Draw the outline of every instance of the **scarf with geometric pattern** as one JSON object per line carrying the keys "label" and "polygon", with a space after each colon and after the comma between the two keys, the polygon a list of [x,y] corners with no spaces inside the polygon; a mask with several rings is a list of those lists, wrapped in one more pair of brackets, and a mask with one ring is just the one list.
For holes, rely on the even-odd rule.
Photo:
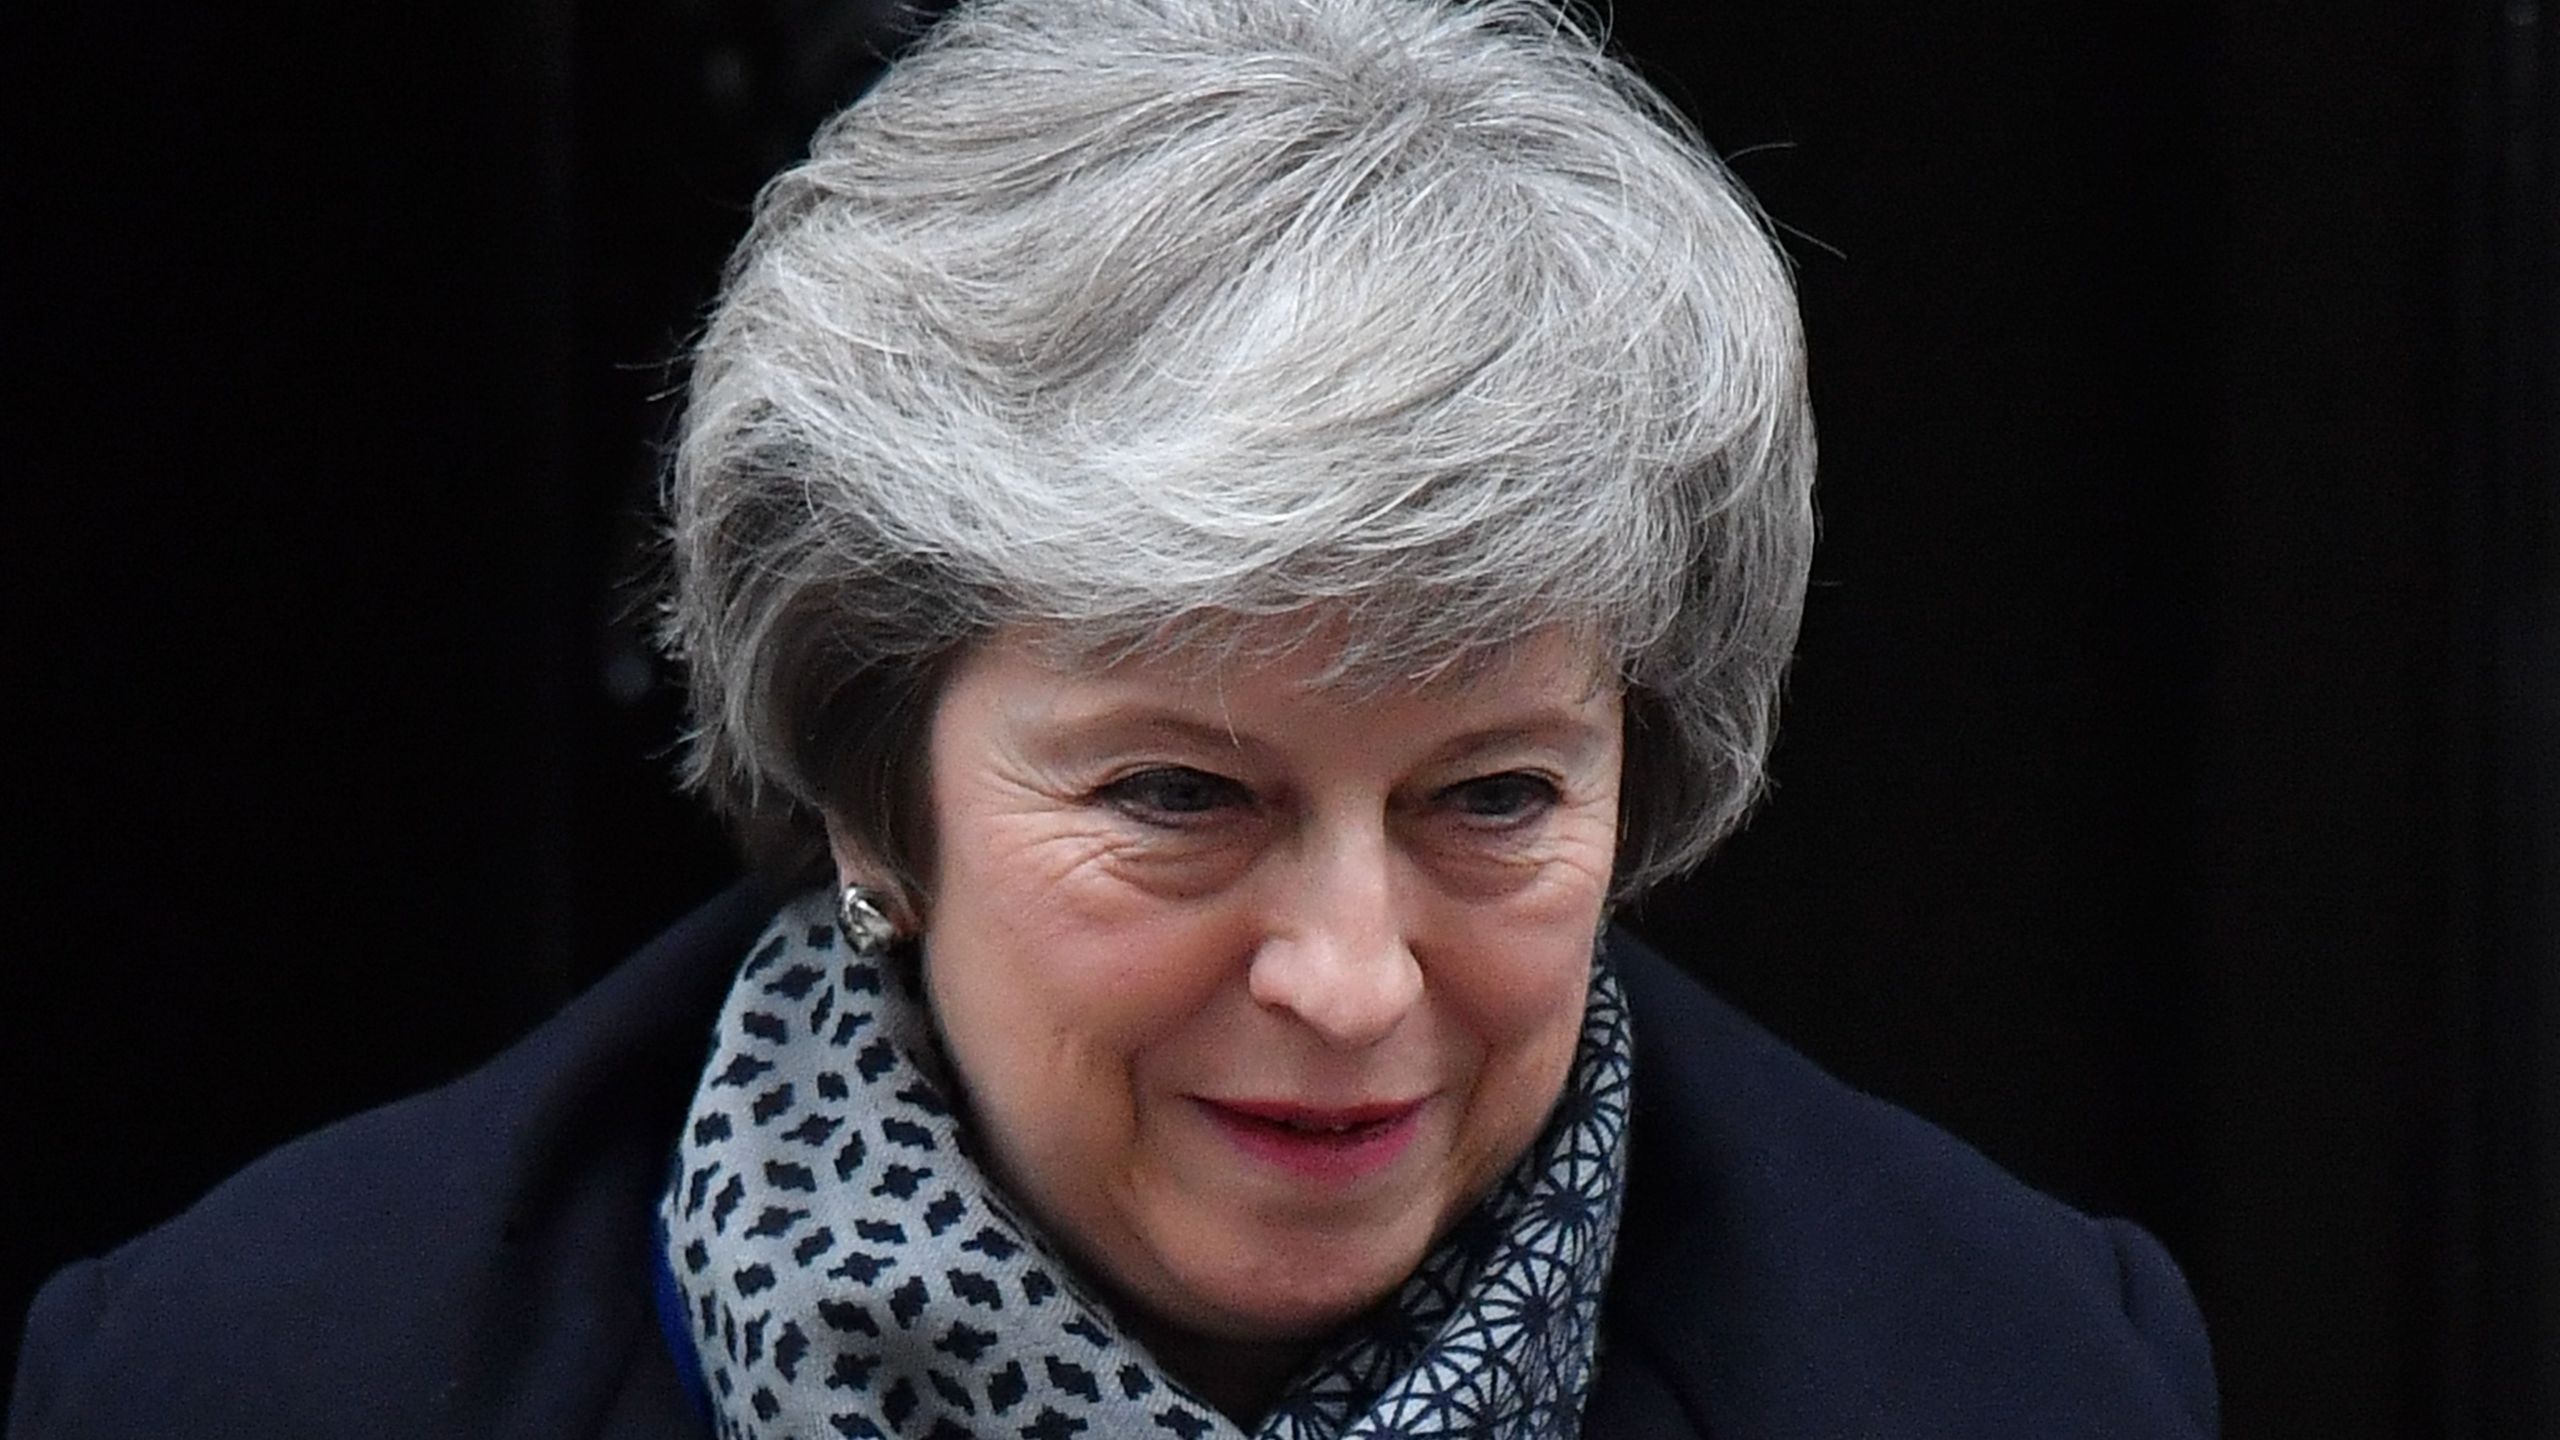
{"label": "scarf with geometric pattern", "polygon": [[[719,1433],[726,1440],[895,1436],[915,1440],[1062,1440],[1078,1436],[1245,1440],[1245,1433],[1167,1374],[1082,1285],[1032,1223],[983,1174],[908,962],[863,960],[841,942],[824,893],[787,905],[751,950],[726,1004],[660,1209],[666,1254]],[[1253,1440],[1573,1439],[1593,1372],[1600,1300],[1613,1253],[1623,1191],[1632,1049],[1623,998],[1604,957],[1595,955],[1586,1015],[1564,1094],[1530,1151],[1389,1299],[1329,1341],[1252,1432]]]}

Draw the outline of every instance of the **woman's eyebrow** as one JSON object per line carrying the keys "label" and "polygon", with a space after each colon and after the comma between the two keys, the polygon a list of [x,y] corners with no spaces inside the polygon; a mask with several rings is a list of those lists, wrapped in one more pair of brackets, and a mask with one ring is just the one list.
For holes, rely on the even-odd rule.
{"label": "woman's eyebrow", "polygon": [[1580,765],[1590,762],[1613,739],[1615,728],[1573,712],[1560,709],[1501,723],[1454,736],[1435,751],[1435,757],[1443,763],[1461,761],[1493,752],[1521,748],[1553,749],[1569,764]]}
{"label": "woman's eyebrow", "polygon": [[1252,754],[1266,747],[1255,737],[1228,724],[1198,718],[1180,711],[1151,705],[1113,704],[1055,717],[1052,750],[1065,755],[1087,756],[1144,741],[1170,741],[1192,747]]}

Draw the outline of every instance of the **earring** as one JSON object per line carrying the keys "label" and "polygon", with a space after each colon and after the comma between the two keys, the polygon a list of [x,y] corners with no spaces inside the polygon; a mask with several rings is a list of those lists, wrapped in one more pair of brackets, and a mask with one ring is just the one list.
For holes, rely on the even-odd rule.
{"label": "earring", "polygon": [[880,893],[859,884],[848,884],[839,893],[836,915],[839,930],[852,953],[861,959],[876,959],[885,954],[899,937],[897,928],[884,909]]}

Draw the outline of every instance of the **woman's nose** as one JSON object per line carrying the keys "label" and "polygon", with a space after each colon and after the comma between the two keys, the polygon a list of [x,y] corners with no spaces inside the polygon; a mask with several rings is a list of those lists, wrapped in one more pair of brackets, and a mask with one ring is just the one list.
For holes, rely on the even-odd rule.
{"label": "woman's nose", "polygon": [[1422,996],[1422,972],[1410,948],[1391,848],[1383,834],[1337,836],[1278,877],[1265,931],[1251,966],[1248,989],[1258,1004],[1293,1015],[1335,1048],[1354,1049],[1377,1043],[1392,1032]]}

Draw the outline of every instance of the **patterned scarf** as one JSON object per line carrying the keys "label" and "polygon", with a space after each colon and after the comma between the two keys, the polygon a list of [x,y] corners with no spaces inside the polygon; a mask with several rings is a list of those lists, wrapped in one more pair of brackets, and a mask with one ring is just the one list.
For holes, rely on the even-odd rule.
{"label": "patterned scarf", "polygon": [[[823,894],[787,905],[753,948],[726,1004],[661,1211],[667,1256],[722,1437],[909,1437],[913,1440],[1064,1440],[1074,1436],[1244,1440],[1245,1433],[1162,1371],[985,1176],[945,1079],[938,1045],[908,964],[865,962],[840,943]],[[1523,1160],[1385,1303],[1338,1335],[1289,1385],[1253,1440],[1366,1440],[1394,1436],[1572,1440],[1591,1381],[1600,1298],[1613,1251],[1623,1188],[1632,1046],[1620,990],[1605,961],[1596,961],[1577,1055],[1558,1108]]]}

